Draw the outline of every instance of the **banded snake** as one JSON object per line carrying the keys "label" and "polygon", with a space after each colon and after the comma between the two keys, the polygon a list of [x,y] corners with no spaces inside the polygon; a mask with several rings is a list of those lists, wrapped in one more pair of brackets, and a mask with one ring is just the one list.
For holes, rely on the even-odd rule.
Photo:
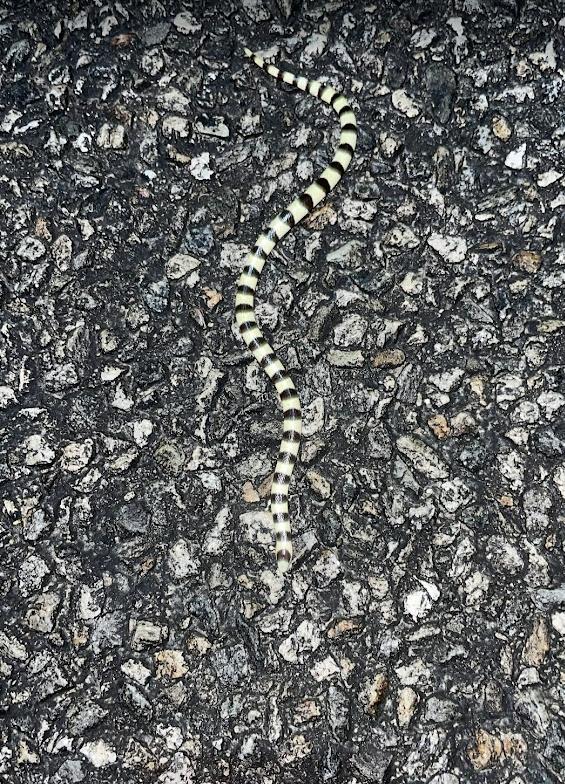
{"label": "banded snake", "polygon": [[241,336],[254,357],[276,388],[283,411],[283,433],[270,492],[270,507],[275,537],[275,548],[278,571],[283,574],[289,569],[293,553],[288,505],[288,496],[291,477],[298,454],[302,429],[302,419],[300,401],[294,384],[285,368],[264,336],[257,322],[254,307],[255,289],[266,259],[280,240],[295,226],[314,210],[338,183],[352,160],[357,141],[357,122],[346,97],[331,86],[283,71],[271,64],[267,64],[261,56],[245,48],[245,55],[257,66],[278,80],[318,98],[330,105],[339,116],[341,129],[339,143],[331,162],[314,182],[269,223],[267,230],[260,234],[252,251],[247,255],[244,268],[238,280],[235,301],[235,317]]}

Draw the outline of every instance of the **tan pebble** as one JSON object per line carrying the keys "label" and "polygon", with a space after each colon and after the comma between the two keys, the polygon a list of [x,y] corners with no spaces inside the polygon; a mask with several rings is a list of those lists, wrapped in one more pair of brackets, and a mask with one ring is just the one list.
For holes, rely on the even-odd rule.
{"label": "tan pebble", "polygon": [[333,639],[339,638],[351,634],[358,633],[363,628],[360,620],[353,618],[351,619],[342,619],[329,629],[327,634],[328,638]]}
{"label": "tan pebble", "polygon": [[411,720],[415,712],[419,699],[417,692],[410,687],[404,687],[398,692],[397,705],[397,718],[400,727],[407,727]]}
{"label": "tan pebble", "polygon": [[450,427],[448,422],[445,416],[441,414],[438,414],[433,416],[429,419],[427,423],[430,428],[438,439],[442,439],[448,436],[450,432]]}
{"label": "tan pebble", "polygon": [[83,626],[81,627],[76,627],[72,629],[72,644],[76,647],[80,647],[84,645],[88,642],[89,636],[89,632],[87,627]]}
{"label": "tan pebble", "polygon": [[382,701],[388,689],[388,680],[386,674],[383,672],[378,672],[371,683],[366,690],[363,696],[363,700],[365,703],[365,711],[370,715],[374,715],[379,705]]}
{"label": "tan pebble", "polygon": [[335,224],[337,217],[337,213],[330,203],[322,206],[309,216],[304,222],[304,223],[309,229],[320,230],[329,224]]}
{"label": "tan pebble", "polygon": [[374,368],[387,367],[397,367],[403,364],[406,359],[405,353],[400,349],[385,349],[377,354],[372,360],[372,365]]}
{"label": "tan pebble", "polygon": [[330,497],[331,493],[331,484],[320,474],[314,470],[310,470],[305,474],[313,491],[321,498],[326,499]]}
{"label": "tan pebble", "polygon": [[493,118],[492,125],[492,130],[496,137],[503,141],[507,141],[512,134],[512,128],[510,124],[506,118],[502,115],[498,115]]}
{"label": "tan pebble", "polygon": [[502,733],[501,738],[505,756],[521,759],[524,757],[527,751],[527,744],[522,735],[518,733]]}
{"label": "tan pebble", "polygon": [[253,486],[251,482],[247,481],[243,486],[242,491],[242,499],[248,503],[252,503],[256,502],[260,500],[260,496]]}
{"label": "tan pebble", "polygon": [[127,47],[134,41],[136,37],[134,33],[122,33],[114,36],[110,39],[111,46],[118,48],[123,48]]}
{"label": "tan pebble", "polygon": [[181,652],[177,650],[163,650],[155,653],[155,659],[157,667],[157,677],[161,679],[166,678],[176,679],[182,677],[188,672],[188,668]]}
{"label": "tan pebble", "polygon": [[469,384],[472,391],[479,399],[479,400],[482,405],[486,405],[487,401],[485,395],[485,379],[480,376],[475,376],[470,379]]}
{"label": "tan pebble", "polygon": [[533,629],[524,647],[522,658],[525,663],[531,666],[536,667],[540,666],[549,650],[550,646],[549,634],[547,624],[543,618],[538,618],[534,623]]}
{"label": "tan pebble", "polygon": [[52,235],[48,227],[46,220],[43,216],[37,218],[35,225],[35,230],[34,232],[36,236],[46,240],[50,242],[52,239]]}
{"label": "tan pebble", "polygon": [[509,507],[513,507],[514,503],[514,501],[512,497],[508,495],[501,495],[497,500],[502,506]]}
{"label": "tan pebble", "polygon": [[362,509],[363,514],[366,514],[375,517],[379,517],[379,511],[377,507],[371,500],[368,499],[363,502]]}
{"label": "tan pebble", "polygon": [[204,288],[203,291],[206,296],[207,300],[207,306],[211,311],[223,298],[222,293],[214,289]]}
{"label": "tan pebble", "polygon": [[257,490],[260,498],[266,498],[270,493],[271,487],[274,475],[274,473],[270,473],[266,478],[258,487]]}
{"label": "tan pebble", "polygon": [[519,250],[512,258],[513,264],[524,272],[535,273],[540,267],[542,260],[541,254],[535,251],[527,250]]}
{"label": "tan pebble", "polygon": [[210,642],[205,636],[201,635],[196,635],[186,640],[186,645],[187,649],[190,653],[194,653],[200,655],[205,655],[212,646]]}
{"label": "tan pebble", "polygon": [[476,732],[475,745],[469,748],[468,752],[468,756],[473,766],[476,770],[482,770],[495,764],[497,760],[501,757],[503,750],[502,742],[495,736],[481,728]]}

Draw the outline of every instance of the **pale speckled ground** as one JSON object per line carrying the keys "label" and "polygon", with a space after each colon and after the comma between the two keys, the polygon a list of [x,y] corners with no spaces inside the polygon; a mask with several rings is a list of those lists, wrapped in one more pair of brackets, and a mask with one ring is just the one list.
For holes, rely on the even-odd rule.
{"label": "pale speckled ground", "polygon": [[[2,521],[0,778],[11,783],[150,782],[169,784],[359,782],[547,784],[561,781],[565,766],[564,393],[564,6],[561,2],[341,3],[246,0],[240,3],[109,2],[6,4],[0,12],[0,306],[0,512]],[[298,559],[285,583],[273,574],[272,542],[263,511],[281,427],[277,401],[232,328],[233,288],[245,252],[264,223],[322,168],[337,137],[335,118],[308,97],[284,90],[240,58],[241,41],[309,75],[322,74],[353,97],[361,132],[354,167],[318,214],[288,237],[263,274],[258,315],[300,388],[307,430],[291,497]]]}

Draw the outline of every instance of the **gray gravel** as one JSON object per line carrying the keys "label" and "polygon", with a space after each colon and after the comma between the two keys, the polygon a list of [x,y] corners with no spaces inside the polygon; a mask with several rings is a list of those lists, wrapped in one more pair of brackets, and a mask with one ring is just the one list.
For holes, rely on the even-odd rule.
{"label": "gray gravel", "polygon": [[[562,782],[565,765],[565,405],[563,288],[565,281],[565,7],[560,0],[347,3],[280,0],[179,4],[173,2],[15,3],[0,8],[0,434],[0,480],[3,547],[0,588],[0,779],[12,783],[272,784],[313,782],[437,784]],[[353,168],[320,210],[286,239],[263,272],[257,314],[298,386],[304,408],[305,436],[290,499],[298,559],[286,582],[276,575],[265,504],[283,420],[274,394],[232,327],[235,281],[246,251],[263,225],[323,168],[338,137],[335,118],[309,97],[280,87],[241,59],[242,43],[310,76],[323,75],[352,98],[361,131]]]}

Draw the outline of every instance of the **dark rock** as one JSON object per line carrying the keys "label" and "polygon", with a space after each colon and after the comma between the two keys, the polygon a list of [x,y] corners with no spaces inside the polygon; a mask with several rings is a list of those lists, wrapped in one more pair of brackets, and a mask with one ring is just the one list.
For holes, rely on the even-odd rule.
{"label": "dark rock", "polygon": [[454,72],[448,67],[442,64],[433,62],[429,65],[425,72],[424,82],[427,96],[427,105],[434,119],[441,124],[446,124],[450,118],[456,95],[456,80]]}

